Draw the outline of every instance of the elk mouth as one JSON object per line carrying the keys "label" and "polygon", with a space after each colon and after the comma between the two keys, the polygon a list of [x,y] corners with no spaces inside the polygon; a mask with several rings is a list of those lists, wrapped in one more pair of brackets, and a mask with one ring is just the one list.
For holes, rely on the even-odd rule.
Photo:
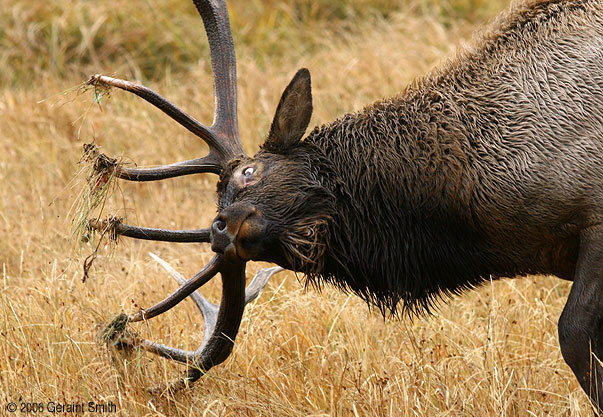
{"label": "elk mouth", "polygon": [[210,235],[211,249],[215,252],[235,261],[248,261],[255,257],[260,252],[261,241],[266,229],[266,222],[259,212],[258,209],[252,206],[235,203],[224,210],[215,218],[212,224]]}

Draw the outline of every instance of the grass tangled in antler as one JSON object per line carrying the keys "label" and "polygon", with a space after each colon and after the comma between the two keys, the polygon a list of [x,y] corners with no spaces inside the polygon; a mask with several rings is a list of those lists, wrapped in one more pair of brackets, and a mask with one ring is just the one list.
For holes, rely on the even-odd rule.
{"label": "grass tangled in antler", "polygon": [[122,313],[117,316],[104,328],[103,328],[99,334],[101,341],[107,344],[113,342],[117,339],[125,332],[127,327],[128,317],[125,313]]}
{"label": "grass tangled in antler", "polygon": [[87,186],[79,200],[74,219],[74,228],[71,236],[84,241],[90,240],[90,234],[92,231],[89,226],[88,221],[96,210],[102,212],[107,198],[111,195],[114,190],[116,185],[113,181],[122,163],[116,158],[111,158],[100,152],[98,145],[92,143],[83,145],[84,153],[79,162],[81,164],[85,164],[88,166],[82,171],[87,172],[86,179]]}
{"label": "grass tangled in antler", "polygon": [[86,174],[86,186],[77,203],[73,223],[73,229],[71,237],[77,241],[86,243],[91,242],[94,248],[93,253],[84,260],[83,267],[84,271],[83,282],[87,279],[89,270],[96,257],[101,244],[106,236],[110,242],[114,242],[118,239],[115,230],[115,225],[123,220],[115,216],[108,216],[107,220],[101,222],[100,218],[104,210],[107,199],[112,195],[117,185],[114,180],[122,164],[120,159],[110,157],[100,152],[100,147],[93,143],[83,145],[84,153],[79,162],[87,165],[80,171]]}
{"label": "grass tangled in antler", "polygon": [[[116,242],[115,225],[123,220],[114,215],[106,216],[109,220],[101,220],[107,200],[114,192],[118,184],[114,180],[123,164],[120,158],[109,157],[100,151],[100,147],[96,143],[83,144],[83,154],[78,163],[85,166],[79,171],[85,175],[86,186],[75,205],[71,239],[80,242],[86,243],[90,242],[94,248],[93,252],[84,260],[83,267],[84,271],[83,282],[87,279],[89,270],[96,257],[102,242],[106,236],[109,242]],[[93,77],[81,85],[80,93],[86,92],[93,88],[94,96],[93,100],[100,106],[104,98],[110,97],[111,87],[100,81],[97,77]]]}
{"label": "grass tangled in antler", "polygon": [[133,348],[135,348],[139,343],[140,338],[137,334],[127,329],[128,317],[125,313],[120,313],[108,324],[100,331],[98,336],[101,342],[110,347],[115,348],[126,355],[131,353]]}
{"label": "grass tangled in antler", "polygon": [[[86,166],[80,172],[85,173],[87,186],[78,202],[74,218],[74,228],[72,232],[72,238],[75,237],[80,241],[88,242],[90,235],[90,229],[88,224],[88,220],[95,209],[100,208],[100,213],[104,207],[106,199],[111,195],[114,189],[113,179],[122,164],[120,159],[110,157],[100,152],[100,146],[94,143],[83,144],[83,154],[78,163]],[[94,102],[100,106],[104,97],[110,97],[111,88],[102,82],[98,82],[94,77],[82,84],[79,91],[82,93],[87,92],[92,87],[94,91]]]}
{"label": "grass tangled in antler", "polygon": [[105,97],[109,98],[111,91],[111,86],[105,83],[99,78],[96,76],[92,76],[89,80],[83,83],[80,88],[80,92],[85,92],[92,88],[94,89],[94,102],[99,104],[99,107],[102,103],[102,101]]}

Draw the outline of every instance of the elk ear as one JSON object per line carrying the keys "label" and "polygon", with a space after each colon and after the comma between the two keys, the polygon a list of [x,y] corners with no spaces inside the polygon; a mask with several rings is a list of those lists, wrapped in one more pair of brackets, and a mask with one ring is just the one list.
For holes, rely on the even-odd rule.
{"label": "elk ear", "polygon": [[274,117],[267,140],[262,146],[262,149],[273,152],[283,151],[299,142],[303,136],[310,121],[312,110],[311,81],[309,71],[305,68],[301,68],[295,75],[292,80],[283,92]]}

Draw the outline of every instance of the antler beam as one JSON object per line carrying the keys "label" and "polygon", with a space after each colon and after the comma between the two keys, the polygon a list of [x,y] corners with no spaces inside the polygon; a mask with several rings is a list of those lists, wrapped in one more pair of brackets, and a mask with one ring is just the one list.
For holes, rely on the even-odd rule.
{"label": "antler beam", "polygon": [[212,67],[214,78],[215,108],[213,127],[217,133],[227,139],[227,143],[231,146],[231,153],[235,155],[244,153],[239,137],[237,115],[237,85],[236,58],[227,7],[224,0],[194,0],[195,5],[203,20],[209,42]]}
{"label": "antler beam", "polygon": [[[188,364],[190,368],[184,376],[173,381],[169,384],[158,387],[153,391],[160,393],[166,390],[177,390],[195,381],[212,367],[224,361],[230,353],[239,327],[242,313],[245,306],[256,298],[274,274],[284,270],[280,266],[259,270],[249,285],[244,291],[243,305],[239,311],[236,304],[240,296],[240,289],[234,274],[228,271],[222,272],[223,288],[222,302],[219,307],[210,302],[197,291],[190,292],[190,297],[194,300],[204,319],[204,338],[199,348],[195,352],[171,347],[144,339],[123,340],[127,344],[172,360]],[[187,282],[173,267],[153,253],[149,255],[166,269],[172,278],[183,285]],[[244,283],[244,270],[242,278]]]}
{"label": "antler beam", "polygon": [[[105,330],[105,340],[119,346],[139,346],[146,350],[177,361],[188,363],[189,368],[185,375],[172,383],[154,390],[159,393],[166,389],[177,390],[196,380],[212,367],[223,362],[231,353],[240,324],[245,305],[245,262],[223,262],[221,256],[216,256],[201,272],[181,286],[177,291],[163,301],[149,309],[127,317],[122,321],[122,314]],[[150,318],[168,310],[184,298],[192,293],[219,270],[222,280],[222,298],[211,334],[204,342],[201,348],[194,352],[189,352],[144,340],[128,335],[120,337],[115,341],[117,332],[111,329],[115,322],[124,323]],[[210,307],[210,316],[216,315]]]}

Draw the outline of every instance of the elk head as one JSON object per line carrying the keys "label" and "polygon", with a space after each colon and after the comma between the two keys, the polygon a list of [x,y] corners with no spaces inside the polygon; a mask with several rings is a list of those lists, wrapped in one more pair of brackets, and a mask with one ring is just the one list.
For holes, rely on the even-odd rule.
{"label": "elk head", "polygon": [[326,226],[330,218],[329,211],[326,207],[330,196],[321,183],[309,155],[300,141],[310,120],[312,106],[309,70],[300,69],[285,90],[278,106],[267,138],[260,151],[253,157],[233,158],[223,172],[218,184],[219,212],[211,227],[211,249],[231,259],[265,261],[276,263],[286,268],[299,271],[310,271],[318,265],[326,245]]}
{"label": "elk head", "polygon": [[[220,175],[217,192],[219,199],[218,214],[210,228],[193,230],[168,230],[137,227],[119,223],[111,223],[113,233],[134,238],[178,242],[207,242],[216,254],[206,267],[189,280],[185,280],[166,264],[159,260],[182,285],[172,294],[155,306],[121,318],[122,322],[133,322],[151,318],[168,310],[188,296],[193,298],[204,316],[206,336],[198,351],[188,352],[136,338],[124,342],[189,365],[188,373],[168,388],[174,389],[196,380],[211,367],[222,362],[229,356],[238,331],[245,304],[255,298],[271,276],[283,268],[271,268],[260,271],[246,289],[245,284],[245,265],[248,260],[270,261],[293,270],[312,270],[324,249],[328,211],[321,210],[327,197],[300,141],[310,120],[312,105],[309,71],[305,69],[299,71],[285,90],[279,104],[267,139],[255,157],[245,156],[238,132],[235,55],[225,0],[194,0],[203,20],[209,42],[214,81],[215,107],[214,123],[210,126],[205,126],[150,89],[130,82],[101,75],[93,75],[87,84],[116,87],[133,93],[154,105],[206,142],[210,149],[207,156],[155,168],[130,168],[117,166],[114,174],[119,178],[132,181],[153,181],[197,173],[212,173]],[[196,290],[219,272],[223,282],[223,294],[219,307],[208,302]],[[95,229],[105,229],[110,222],[95,219],[88,222]]]}

